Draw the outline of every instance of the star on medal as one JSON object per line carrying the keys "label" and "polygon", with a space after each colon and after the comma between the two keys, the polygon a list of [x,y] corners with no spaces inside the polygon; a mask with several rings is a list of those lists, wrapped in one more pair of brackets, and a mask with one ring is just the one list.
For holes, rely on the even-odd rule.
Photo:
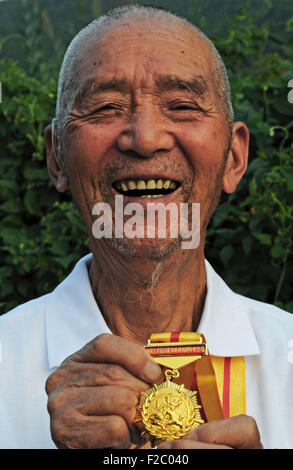
{"label": "star on medal", "polygon": [[196,393],[185,388],[183,384],[179,385],[171,381],[171,378],[175,378],[179,377],[179,371],[176,369],[167,369],[165,372],[166,381],[163,383],[152,387],[141,394],[140,401],[137,411],[135,422],[141,432],[150,442],[153,447],[166,440],[179,439],[204,422],[201,418],[200,410],[201,406],[197,402]]}

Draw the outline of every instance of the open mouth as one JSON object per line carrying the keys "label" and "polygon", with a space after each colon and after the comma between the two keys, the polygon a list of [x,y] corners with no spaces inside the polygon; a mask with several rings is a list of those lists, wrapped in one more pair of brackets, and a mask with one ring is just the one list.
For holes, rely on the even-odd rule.
{"label": "open mouth", "polygon": [[119,180],[114,182],[113,186],[116,191],[123,195],[131,197],[152,198],[156,198],[164,196],[169,194],[175,191],[180,187],[180,183],[178,181],[167,179],[150,179],[146,180],[142,179],[128,179],[126,180]]}

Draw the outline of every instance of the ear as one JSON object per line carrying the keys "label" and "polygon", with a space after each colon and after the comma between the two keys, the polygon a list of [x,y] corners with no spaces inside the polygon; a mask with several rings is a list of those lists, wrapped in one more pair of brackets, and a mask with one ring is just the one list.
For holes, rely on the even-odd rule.
{"label": "ear", "polygon": [[64,166],[61,162],[61,158],[58,154],[58,143],[57,136],[54,125],[50,125],[46,127],[44,133],[44,137],[46,153],[48,173],[54,185],[59,192],[64,192],[68,188],[69,184],[67,176],[65,170]]}
{"label": "ear", "polygon": [[223,179],[223,190],[227,193],[233,193],[236,189],[238,184],[242,178],[247,168],[249,148],[249,131],[246,125],[242,122],[238,122],[233,125],[233,135],[231,147],[227,159],[225,171]]}

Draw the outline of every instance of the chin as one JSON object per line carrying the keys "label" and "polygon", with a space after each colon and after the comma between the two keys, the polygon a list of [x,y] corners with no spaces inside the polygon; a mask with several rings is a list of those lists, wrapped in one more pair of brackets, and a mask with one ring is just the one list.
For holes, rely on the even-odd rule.
{"label": "chin", "polygon": [[114,250],[123,256],[129,258],[134,258],[136,257],[141,258],[152,259],[157,260],[162,259],[175,252],[176,250],[181,249],[181,237],[174,239],[145,239],[113,238],[105,239],[106,243],[111,246]]}

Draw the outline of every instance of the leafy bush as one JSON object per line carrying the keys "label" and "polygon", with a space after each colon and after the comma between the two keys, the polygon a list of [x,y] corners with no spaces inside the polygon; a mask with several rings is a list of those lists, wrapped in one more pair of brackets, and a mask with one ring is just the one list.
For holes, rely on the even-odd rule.
{"label": "leafy bush", "polygon": [[71,201],[69,194],[61,199],[49,179],[44,159],[43,130],[54,114],[56,81],[53,79],[44,84],[35,78],[30,77],[14,63],[9,61],[0,61],[0,80],[3,85],[3,102],[0,107],[1,124],[0,131],[0,209],[1,213],[0,234],[1,265],[0,270],[1,281],[0,288],[0,309],[4,312],[20,303],[49,291],[61,281],[81,255],[89,251],[86,240],[86,231]]}
{"label": "leafy bush", "polygon": [[291,138],[293,125],[293,105],[287,101],[288,92],[287,83],[293,76],[292,56],[293,36],[293,17],[288,20],[282,33],[277,37],[271,34],[269,26],[256,27],[242,8],[232,22],[228,36],[215,42],[228,68],[232,89],[233,105],[237,119],[245,121],[251,132],[250,161],[247,173],[234,194],[224,198],[215,215],[208,231],[207,256],[232,288],[240,293],[264,301],[274,303],[293,312],[292,289],[293,270],[292,261],[293,207],[293,147]]}
{"label": "leafy bush", "polygon": [[[233,195],[223,195],[222,200],[208,229],[206,251],[206,256],[233,289],[245,295],[275,304],[293,312],[292,289],[293,270],[292,263],[293,205],[293,149],[291,138],[293,123],[293,106],[287,102],[287,84],[293,73],[291,58],[293,46],[293,19],[288,19],[283,31],[277,37],[271,34],[269,25],[256,26],[243,9],[232,19],[228,34],[214,41],[227,65],[232,87],[233,103],[237,118],[247,122],[251,132],[250,162],[247,174]],[[31,63],[27,73],[14,62],[6,60],[0,61],[0,79],[3,89],[3,101],[0,106],[0,250],[1,256],[0,279],[0,309],[2,313],[17,305],[51,290],[68,274],[77,260],[89,250],[85,228],[71,201],[70,192],[60,196],[50,182],[46,170],[44,156],[43,131],[54,115],[57,69],[52,74],[52,65],[46,69],[46,59],[41,59],[43,65],[37,69]],[[34,77],[30,76],[30,70],[34,70]]]}

